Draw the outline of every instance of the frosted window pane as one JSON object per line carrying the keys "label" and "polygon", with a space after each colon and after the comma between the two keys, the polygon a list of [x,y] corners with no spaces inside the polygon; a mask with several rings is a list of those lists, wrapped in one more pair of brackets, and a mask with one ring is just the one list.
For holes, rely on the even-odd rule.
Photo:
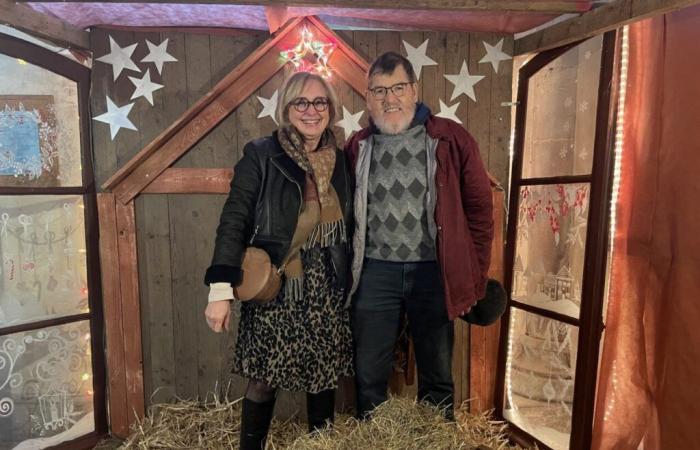
{"label": "frosted window pane", "polygon": [[511,297],[517,301],[577,318],[580,312],[581,294],[589,199],[589,185],[582,183],[571,184],[528,186],[520,187],[516,249]]}
{"label": "frosted window pane", "polygon": [[571,429],[575,371],[578,340],[578,328],[564,323],[512,308],[511,313],[506,371],[506,407],[504,411],[505,418],[555,450],[568,449]]}
{"label": "frosted window pane", "polygon": [[595,135],[599,80],[601,66],[602,34],[578,45],[557,58],[541,69],[529,79],[522,174],[524,178],[591,174]]}
{"label": "frosted window pane", "polygon": [[23,442],[22,449],[44,448],[79,437],[94,430],[93,403],[93,382],[91,364],[89,322],[80,322],[60,326],[14,334],[0,337],[0,449],[10,449]]}
{"label": "frosted window pane", "polygon": [[78,186],[82,185],[79,115],[77,83],[52,72],[19,59],[0,54],[0,186],[50,187],[55,186]]}
{"label": "frosted window pane", "polygon": [[88,296],[83,199],[79,196],[32,196],[0,196],[0,253],[2,260],[0,271],[0,329],[6,326],[80,313],[88,312]]}

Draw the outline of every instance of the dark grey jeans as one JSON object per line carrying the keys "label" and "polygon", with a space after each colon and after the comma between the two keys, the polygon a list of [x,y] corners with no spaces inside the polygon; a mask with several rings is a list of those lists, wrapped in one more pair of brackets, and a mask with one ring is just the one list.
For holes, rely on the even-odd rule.
{"label": "dark grey jeans", "polygon": [[393,361],[393,351],[399,329],[401,313],[405,311],[414,345],[418,375],[418,399],[447,409],[447,418],[452,416],[454,389],[451,366],[454,337],[453,323],[448,319],[439,265],[435,262],[400,263],[369,259],[365,260],[358,288],[352,303],[352,321],[355,350],[358,417],[364,417],[375,407],[387,399],[387,389]]}

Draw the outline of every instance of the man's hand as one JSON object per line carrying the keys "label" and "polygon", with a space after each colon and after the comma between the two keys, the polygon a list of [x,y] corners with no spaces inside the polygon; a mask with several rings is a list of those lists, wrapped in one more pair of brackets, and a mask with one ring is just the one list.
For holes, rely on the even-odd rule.
{"label": "man's hand", "polygon": [[220,301],[209,302],[205,310],[205,317],[208,325],[214,332],[218,333],[224,330],[229,330],[230,313],[231,314],[230,300],[224,300]]}

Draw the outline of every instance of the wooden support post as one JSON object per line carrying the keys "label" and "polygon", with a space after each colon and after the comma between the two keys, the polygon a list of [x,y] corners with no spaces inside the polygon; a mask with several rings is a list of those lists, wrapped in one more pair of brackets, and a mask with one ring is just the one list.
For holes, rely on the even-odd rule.
{"label": "wooden support post", "polygon": [[[126,386],[126,395],[129,424],[133,424],[136,418],[142,418],[144,413],[143,363],[142,356],[140,306],[136,231],[133,200],[125,205],[116,201],[116,220],[118,233],[117,237],[119,262],[118,266],[121,292],[121,304],[123,316],[124,343]],[[107,271],[113,266],[104,266]]]}
{"label": "wooden support post", "polygon": [[114,195],[110,193],[97,193],[97,200],[99,216],[100,248],[100,261],[102,269],[102,284],[104,315],[106,338],[106,357],[108,377],[108,390],[109,422],[112,434],[117,437],[124,438],[128,436],[129,424],[127,415],[126,372],[124,342],[123,318],[121,296],[120,275],[122,271],[118,270],[119,264],[117,223],[115,204],[116,200]]}

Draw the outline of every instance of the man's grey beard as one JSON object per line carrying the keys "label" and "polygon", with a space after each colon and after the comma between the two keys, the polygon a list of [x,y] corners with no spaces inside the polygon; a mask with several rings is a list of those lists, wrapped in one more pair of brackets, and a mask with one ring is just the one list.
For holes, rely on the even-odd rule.
{"label": "man's grey beard", "polygon": [[415,114],[416,109],[415,104],[409,113],[411,114],[406,114],[397,124],[391,125],[385,123],[380,119],[374,122],[378,129],[384,134],[394,135],[403,133],[408,129],[412,121]]}

